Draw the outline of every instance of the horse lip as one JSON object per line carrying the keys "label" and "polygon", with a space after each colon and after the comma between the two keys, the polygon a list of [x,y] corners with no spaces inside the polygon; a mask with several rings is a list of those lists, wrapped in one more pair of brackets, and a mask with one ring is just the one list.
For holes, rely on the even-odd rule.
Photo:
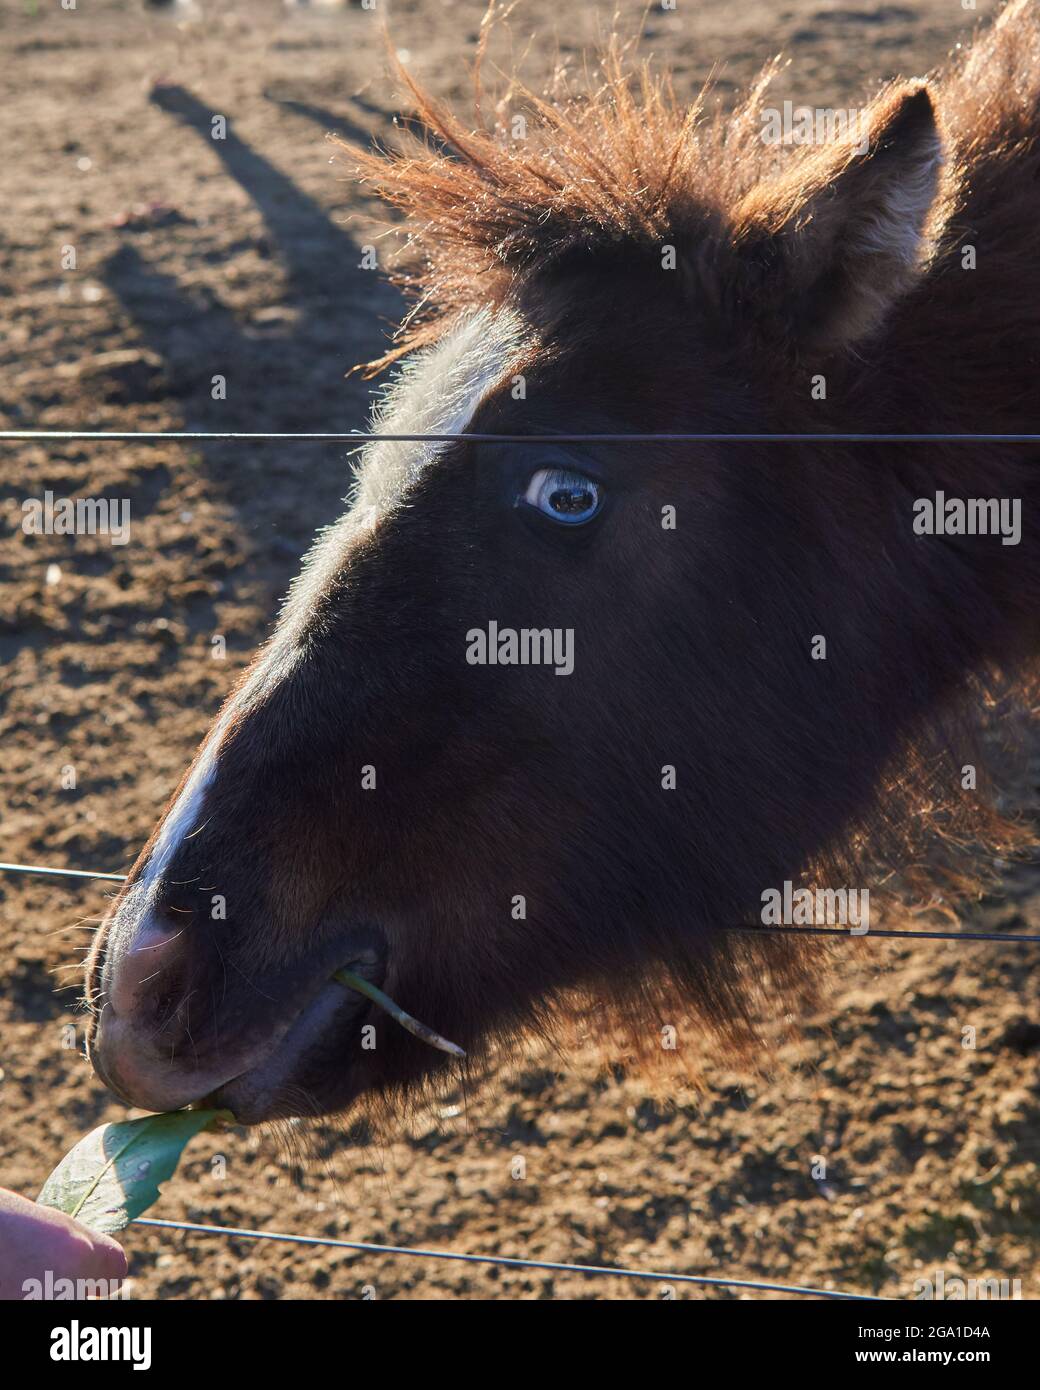
{"label": "horse lip", "polygon": [[[100,1080],[127,1105],[159,1111],[208,1104],[201,1096],[219,1093],[238,1078],[262,1071],[280,1053],[286,1041],[313,1012],[318,999],[327,998],[334,989],[340,1003],[349,998],[350,992],[332,982],[323,982],[295,1011],[275,1022],[268,1037],[231,1057],[223,1068],[219,1059],[195,1072],[164,1071],[154,1078],[146,1064],[146,1077],[142,1087],[126,1081],[120,1070],[121,1063],[108,1064],[102,1042],[111,1040],[113,1030],[126,1030],[126,1021],[111,1012],[99,1031],[90,1050],[91,1062]],[[126,1074],[133,1075],[132,1064]]]}
{"label": "horse lip", "polygon": [[[261,1053],[248,1066],[219,1085],[199,1104],[232,1111],[239,1124],[255,1124],[274,1117],[280,1093],[284,1087],[292,1085],[297,1066],[343,1022],[359,1020],[372,1006],[367,999],[335,981],[329,979],[278,1033],[272,1046]],[[342,965],[378,985],[385,976],[385,954],[369,950]]]}
{"label": "horse lip", "polygon": [[[133,1020],[116,1015],[108,1006],[88,1041],[89,1059],[100,1080],[127,1105],[157,1111],[211,1104],[211,1099],[248,1076],[259,1078],[275,1070],[276,1059],[285,1055],[287,1040],[296,1060],[319,1035],[304,1037],[305,1027],[316,1011],[328,1013],[327,1024],[348,1005],[359,1015],[368,1007],[368,1000],[330,979],[335,968],[349,968],[378,984],[384,979],[388,944],[382,930],[370,924],[354,925],[329,940],[307,972],[311,979],[308,988],[296,990],[295,1004],[271,1018],[265,1037],[251,1039],[249,1045],[229,1048],[225,1067],[218,1055],[203,1065],[183,1070],[166,1065],[157,1073],[150,1058],[142,1064],[136,1060],[141,1051],[139,1031]],[[107,1058],[103,1044],[111,1045],[113,1028],[130,1032],[129,1045],[131,1061],[124,1077],[121,1057]],[[221,1100],[220,1107],[235,1110],[232,1104]]]}

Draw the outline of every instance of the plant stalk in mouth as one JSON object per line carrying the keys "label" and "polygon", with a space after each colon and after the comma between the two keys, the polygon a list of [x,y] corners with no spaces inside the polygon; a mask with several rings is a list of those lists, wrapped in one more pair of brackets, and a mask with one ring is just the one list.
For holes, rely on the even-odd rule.
{"label": "plant stalk in mouth", "polygon": [[464,1050],[406,1012],[378,987],[348,969],[343,968],[333,972],[333,980],[364,995],[387,1012],[403,1027],[424,1042],[452,1056],[463,1058],[467,1055]]}

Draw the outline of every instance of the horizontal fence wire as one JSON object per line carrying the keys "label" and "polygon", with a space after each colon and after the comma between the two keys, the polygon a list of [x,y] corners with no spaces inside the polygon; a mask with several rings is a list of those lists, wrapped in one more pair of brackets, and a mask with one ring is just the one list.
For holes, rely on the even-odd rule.
{"label": "horizontal fence wire", "polygon": [[0,863],[0,871],[19,873],[92,879],[122,882],[126,879],[125,875],[83,870],[11,863]]}
{"label": "horizontal fence wire", "polygon": [[851,432],[752,433],[740,432],[653,432],[510,434],[470,432],[408,434],[356,431],[311,432],[18,430],[0,430],[0,442],[47,440],[97,440],[126,441],[160,439],[212,441],[310,441],[431,443],[445,443],[461,440],[473,443],[547,444],[595,443],[604,444],[643,443],[853,443],[1040,444],[1040,434],[1020,433],[873,433]]}
{"label": "horizontal fence wire", "polygon": [[644,1280],[668,1284],[681,1283],[703,1286],[719,1286],[762,1292],[774,1292],[847,1301],[892,1301],[879,1296],[762,1281],[672,1273],[605,1266],[572,1264],[513,1257],[474,1254],[350,1241],[335,1238],[306,1236],[149,1218],[137,1218],[134,1225],[212,1235],[289,1243],[311,1247],[333,1247],[368,1253],[398,1255],[592,1276],[610,1276]]}
{"label": "horizontal fence wire", "polygon": [[[1040,934],[959,931],[947,932],[924,930],[898,930],[869,928],[865,931],[839,926],[800,926],[759,923],[740,923],[736,924],[723,924],[721,929],[756,934],[794,934],[825,935],[856,938],[873,937],[941,940],[1040,943]],[[0,871],[18,873],[124,882],[128,876],[103,872],[11,863],[0,863]]]}

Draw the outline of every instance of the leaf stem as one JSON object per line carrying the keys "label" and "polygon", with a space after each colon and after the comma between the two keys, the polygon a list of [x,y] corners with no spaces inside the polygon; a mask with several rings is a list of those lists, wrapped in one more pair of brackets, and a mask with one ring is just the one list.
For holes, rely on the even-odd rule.
{"label": "leaf stem", "polygon": [[442,1036],[406,1012],[378,987],[354,972],[344,968],[334,972],[333,977],[337,982],[364,995],[385,1010],[403,1027],[424,1042],[452,1056],[463,1058],[467,1055],[462,1048]]}

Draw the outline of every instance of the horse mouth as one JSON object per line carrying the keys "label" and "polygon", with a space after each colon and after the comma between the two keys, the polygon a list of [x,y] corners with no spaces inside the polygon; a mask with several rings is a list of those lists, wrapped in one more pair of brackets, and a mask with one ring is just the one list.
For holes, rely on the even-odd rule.
{"label": "horse mouth", "polygon": [[362,1087],[353,1085],[362,1026],[373,1006],[367,997],[332,979],[333,970],[345,968],[378,987],[385,977],[388,953],[386,938],[377,928],[355,926],[328,939],[309,962],[303,959],[289,969],[257,977],[229,1003],[230,1012],[214,1017],[208,1038],[187,1035],[192,1045],[166,1050],[144,1020],[132,1012],[117,1013],[110,1002],[102,1009],[88,1042],[89,1059],[101,1081],[127,1105],[158,1112],[190,1106],[214,1106],[232,1111],[237,1121],[251,1126],[267,1120],[327,1112],[331,1091],[335,1093],[336,1109],[348,1104]]}
{"label": "horse mouth", "polygon": [[[373,1006],[364,996],[329,978],[278,1034],[276,1043],[243,1070],[223,1082],[199,1103],[206,1106],[230,1110],[238,1123],[249,1125],[309,1114],[325,1113],[319,1088],[321,1074],[332,1067],[340,1074],[351,1070],[351,1059],[357,1055],[357,1037]],[[341,964],[379,986],[386,974],[386,954],[369,950],[359,957]]]}

